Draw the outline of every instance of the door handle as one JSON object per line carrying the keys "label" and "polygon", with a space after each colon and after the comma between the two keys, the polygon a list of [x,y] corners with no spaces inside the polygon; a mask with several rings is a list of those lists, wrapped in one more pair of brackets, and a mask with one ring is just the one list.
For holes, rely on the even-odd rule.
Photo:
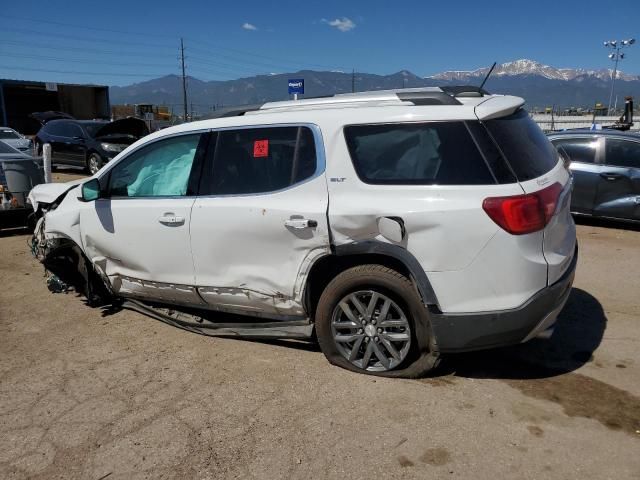
{"label": "door handle", "polygon": [[297,229],[314,228],[318,226],[318,222],[314,220],[304,219],[289,219],[284,222],[285,226],[290,228]]}
{"label": "door handle", "polygon": [[178,226],[184,224],[185,218],[181,216],[178,216],[172,213],[165,213],[164,215],[158,218],[158,221],[163,224],[171,226]]}
{"label": "door handle", "polygon": [[600,174],[601,177],[609,181],[614,181],[619,179],[623,177],[623,175],[615,173],[610,173],[604,172]]}

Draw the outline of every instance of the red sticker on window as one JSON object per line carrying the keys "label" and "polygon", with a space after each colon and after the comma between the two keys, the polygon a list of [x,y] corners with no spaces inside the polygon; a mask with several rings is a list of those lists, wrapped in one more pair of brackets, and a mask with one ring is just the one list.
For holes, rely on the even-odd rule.
{"label": "red sticker on window", "polygon": [[268,157],[269,153],[268,151],[269,147],[269,141],[267,140],[255,140],[254,143],[253,155],[255,158],[262,157]]}

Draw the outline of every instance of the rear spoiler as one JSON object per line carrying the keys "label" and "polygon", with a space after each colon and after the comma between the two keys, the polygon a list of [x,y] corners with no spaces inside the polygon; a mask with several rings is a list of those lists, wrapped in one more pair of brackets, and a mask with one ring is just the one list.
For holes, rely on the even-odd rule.
{"label": "rear spoiler", "polygon": [[519,97],[511,96],[507,95],[503,96],[494,95],[494,96],[489,97],[474,108],[474,113],[479,120],[487,120],[507,116],[512,114],[519,109],[525,104],[525,100]]}

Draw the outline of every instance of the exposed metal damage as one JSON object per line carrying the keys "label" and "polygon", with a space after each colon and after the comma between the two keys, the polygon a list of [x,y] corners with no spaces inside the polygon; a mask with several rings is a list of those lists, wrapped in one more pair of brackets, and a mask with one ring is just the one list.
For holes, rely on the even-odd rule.
{"label": "exposed metal damage", "polygon": [[253,322],[245,321],[235,318],[236,321],[219,322],[210,321],[208,312],[183,311],[172,308],[147,304],[137,300],[127,299],[120,305],[124,308],[133,310],[168,324],[185,330],[210,336],[251,338],[258,339],[288,339],[307,340],[312,338],[313,332],[313,323],[309,320]]}

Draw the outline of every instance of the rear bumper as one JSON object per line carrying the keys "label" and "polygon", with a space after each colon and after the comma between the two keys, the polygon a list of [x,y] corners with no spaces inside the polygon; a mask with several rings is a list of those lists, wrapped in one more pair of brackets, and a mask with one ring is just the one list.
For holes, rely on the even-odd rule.
{"label": "rear bumper", "polygon": [[448,314],[444,313],[431,313],[431,321],[434,335],[440,352],[459,352],[492,348],[520,343],[549,333],[569,296],[574,279],[579,250],[576,245],[574,255],[568,268],[555,283],[538,292],[521,306],[513,309],[489,312]]}

